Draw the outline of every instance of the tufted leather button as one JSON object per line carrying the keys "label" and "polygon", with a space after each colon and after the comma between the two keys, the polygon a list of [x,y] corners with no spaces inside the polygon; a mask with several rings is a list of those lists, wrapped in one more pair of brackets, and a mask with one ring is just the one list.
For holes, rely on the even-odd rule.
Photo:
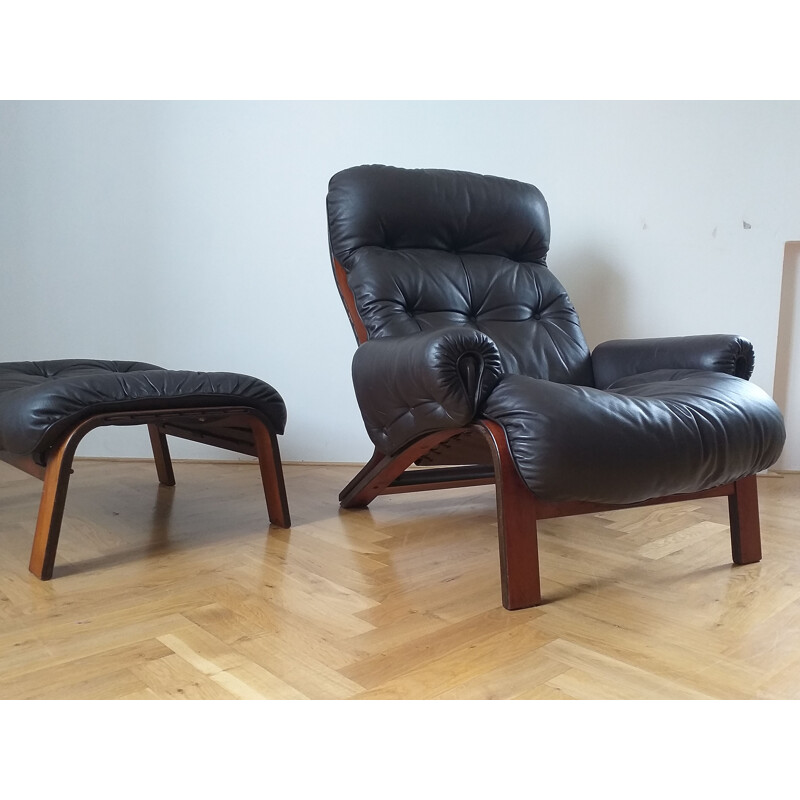
{"label": "tufted leather button", "polygon": [[538,320],[540,320],[542,317],[543,316],[539,313],[535,313],[533,316],[533,319]]}

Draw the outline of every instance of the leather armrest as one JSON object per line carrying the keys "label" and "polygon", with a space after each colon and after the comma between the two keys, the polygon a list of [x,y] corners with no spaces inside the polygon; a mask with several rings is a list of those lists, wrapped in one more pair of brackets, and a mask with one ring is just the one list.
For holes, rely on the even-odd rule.
{"label": "leather armrest", "polygon": [[754,348],[748,340],[738,336],[724,334],[608,341],[597,346],[591,355],[596,388],[605,388],[621,378],[662,369],[692,369],[719,372],[746,379],[752,375],[754,364]]}
{"label": "leather armrest", "polygon": [[369,435],[378,450],[387,454],[395,453],[404,445],[425,434],[438,430],[465,426],[474,419],[503,372],[496,344],[486,334],[468,327],[454,326],[429,332],[369,340],[361,344],[354,355],[352,373],[356,397]]}

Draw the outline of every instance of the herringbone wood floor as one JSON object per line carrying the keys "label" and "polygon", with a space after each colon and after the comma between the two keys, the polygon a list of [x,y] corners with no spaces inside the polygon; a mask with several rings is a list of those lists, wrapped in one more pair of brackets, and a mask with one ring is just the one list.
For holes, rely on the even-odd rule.
{"label": "herringbone wood floor", "polygon": [[501,606],[493,487],[379,497],[367,511],[341,511],[336,494],[355,472],[354,467],[287,465],[286,480],[294,527],[290,530],[268,529],[257,469],[251,464],[176,463],[176,488],[158,488],[154,467],[148,462],[77,460],[70,490],[53,581],[41,583],[26,571],[41,483],[6,465],[0,465],[0,699],[246,698],[566,698],[591,699],[800,698],[800,474],[759,478],[764,559],[759,565],[731,566],[725,499],[546,521],[539,526],[545,606],[508,613]]}

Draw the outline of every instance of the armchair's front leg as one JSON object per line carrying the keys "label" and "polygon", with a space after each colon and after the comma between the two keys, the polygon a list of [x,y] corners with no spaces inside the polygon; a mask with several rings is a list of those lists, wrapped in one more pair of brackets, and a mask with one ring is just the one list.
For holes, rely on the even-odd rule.
{"label": "armchair's front leg", "polygon": [[742,565],[759,562],[762,557],[757,487],[757,479],[755,474],[736,481],[733,485],[734,491],[728,497],[731,535],[732,555],[734,563]]}
{"label": "armchair's front leg", "polygon": [[511,455],[504,429],[497,423],[483,419],[479,424],[490,444],[495,466],[502,596],[503,606],[509,610],[528,608],[541,604],[541,596],[537,528],[537,499],[520,477]]}

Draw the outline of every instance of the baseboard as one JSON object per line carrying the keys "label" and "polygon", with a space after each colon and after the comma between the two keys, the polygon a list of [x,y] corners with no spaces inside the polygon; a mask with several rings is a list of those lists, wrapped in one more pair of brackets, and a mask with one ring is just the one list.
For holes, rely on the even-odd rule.
{"label": "baseboard", "polygon": [[[256,464],[258,460],[254,457],[244,456],[237,459],[212,459],[172,458],[173,463],[195,464],[246,465]],[[324,467],[345,467],[358,470],[362,468],[365,462],[328,462],[283,460],[283,466]],[[152,457],[103,457],[81,456],[74,459],[76,461],[134,462],[152,462]],[[758,473],[758,477],[771,478],[780,478],[786,475],[800,474],[800,470],[786,469],[771,469]]]}
{"label": "baseboard", "polygon": [[[248,456],[235,459],[222,459],[170,458],[173,464],[207,464],[230,465],[252,465],[257,464],[257,458]],[[327,462],[282,460],[283,466],[297,466],[344,467],[355,469],[361,469],[365,462]],[[152,463],[152,457],[112,457],[76,456],[74,461],[80,461],[91,462],[95,461],[112,462],[145,463]]]}

